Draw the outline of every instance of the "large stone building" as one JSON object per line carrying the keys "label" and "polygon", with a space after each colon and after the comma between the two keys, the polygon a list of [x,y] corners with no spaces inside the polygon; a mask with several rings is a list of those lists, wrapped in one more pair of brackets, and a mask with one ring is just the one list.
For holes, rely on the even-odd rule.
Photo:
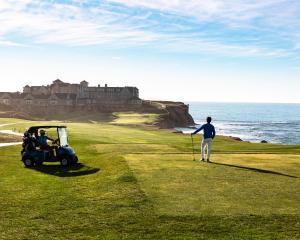
{"label": "large stone building", "polygon": [[99,110],[106,111],[125,110],[136,109],[140,107],[143,101],[139,98],[139,90],[135,87],[108,87],[106,83],[105,86],[89,87],[89,83],[87,81],[83,81],[78,84],[74,84],[66,83],[58,79],[50,85],[44,86],[25,86],[22,93],[17,92],[13,93],[9,92],[0,92],[0,105],[5,106],[9,106],[18,109],[38,110],[52,108],[58,110],[74,110],[78,109],[83,110]]}

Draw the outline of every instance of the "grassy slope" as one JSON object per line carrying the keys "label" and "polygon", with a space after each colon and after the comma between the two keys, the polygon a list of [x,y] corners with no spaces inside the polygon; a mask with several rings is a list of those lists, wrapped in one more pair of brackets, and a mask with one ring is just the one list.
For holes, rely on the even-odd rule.
{"label": "grassy slope", "polygon": [[[222,137],[217,138],[213,146],[212,164],[193,162],[190,137],[137,125],[153,117],[119,114],[120,119],[111,123],[68,123],[71,144],[76,150],[82,164],[70,170],[65,170],[55,165],[47,165],[34,169],[24,169],[20,161],[20,146],[0,148],[0,239],[165,239],[300,239],[300,146],[291,146],[255,144],[238,142]],[[17,124],[10,127],[22,130],[33,123],[21,121]],[[17,121],[6,119],[7,122]]]}

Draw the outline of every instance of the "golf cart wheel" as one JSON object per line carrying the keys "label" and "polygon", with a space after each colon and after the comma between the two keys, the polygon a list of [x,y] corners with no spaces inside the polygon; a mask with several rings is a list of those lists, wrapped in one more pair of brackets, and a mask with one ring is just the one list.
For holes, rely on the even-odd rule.
{"label": "golf cart wheel", "polygon": [[38,166],[42,166],[43,164],[43,162],[35,162],[35,165]]}
{"label": "golf cart wheel", "polygon": [[77,164],[78,162],[78,158],[79,157],[75,156],[73,162],[73,164]]}
{"label": "golf cart wheel", "polygon": [[28,158],[27,158],[23,160],[23,162],[26,168],[27,167],[30,168],[28,167],[33,167],[34,165],[34,161],[32,159]]}
{"label": "golf cart wheel", "polygon": [[64,158],[62,159],[61,160],[61,165],[65,167],[69,165],[70,161],[69,163],[69,159],[65,158]]}

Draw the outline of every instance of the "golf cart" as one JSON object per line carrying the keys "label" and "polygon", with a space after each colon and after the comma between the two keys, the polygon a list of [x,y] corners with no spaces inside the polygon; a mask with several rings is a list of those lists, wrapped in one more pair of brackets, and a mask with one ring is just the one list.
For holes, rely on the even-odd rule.
{"label": "golf cart", "polygon": [[[68,141],[68,137],[67,133],[66,126],[32,126],[24,133],[22,149],[21,153],[23,162],[26,167],[31,167],[40,165],[44,162],[60,162],[62,166],[66,166],[77,163],[78,159],[76,155],[74,150],[69,146]],[[43,131],[45,129],[56,129],[55,134],[57,134],[57,139],[52,142],[52,146],[48,147],[53,150],[51,151],[48,149],[44,149],[40,146],[39,141],[39,130]]]}

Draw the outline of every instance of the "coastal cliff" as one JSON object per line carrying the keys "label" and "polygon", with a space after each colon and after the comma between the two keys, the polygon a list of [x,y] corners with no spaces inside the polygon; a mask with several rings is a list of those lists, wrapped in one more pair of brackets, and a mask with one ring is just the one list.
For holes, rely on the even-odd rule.
{"label": "coastal cliff", "polygon": [[[143,100],[141,107],[137,109],[129,112],[144,113],[157,114],[158,116],[154,122],[148,123],[158,128],[169,129],[176,127],[187,127],[191,126],[195,124],[193,119],[189,112],[189,106],[181,102],[161,101],[155,101]],[[86,109],[60,112],[62,111],[49,111],[46,113],[42,113],[38,111],[32,111],[30,112],[25,110],[19,111],[8,106],[2,105],[0,103],[0,117],[9,118],[17,118],[29,120],[52,120],[75,121],[85,122],[88,121],[111,121],[114,117],[115,113],[112,109],[110,112],[97,111],[93,111]]]}
{"label": "coastal cliff", "polygon": [[195,125],[195,123],[192,117],[189,113],[189,107],[188,105],[181,102],[161,101],[143,101],[143,110],[148,112],[152,112],[159,113],[160,115],[157,121],[152,124],[161,128],[165,128],[165,129],[177,127],[186,127],[190,126]]}

